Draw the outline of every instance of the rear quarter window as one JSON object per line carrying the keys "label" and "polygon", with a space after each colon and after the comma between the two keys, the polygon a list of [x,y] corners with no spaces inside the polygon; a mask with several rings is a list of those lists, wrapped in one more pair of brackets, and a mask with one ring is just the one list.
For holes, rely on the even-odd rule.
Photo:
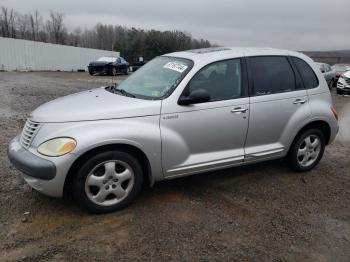
{"label": "rear quarter window", "polygon": [[303,80],[305,88],[308,89],[314,88],[318,86],[319,84],[318,78],[313,70],[305,61],[301,59],[296,57],[292,57],[292,59],[297,68]]}

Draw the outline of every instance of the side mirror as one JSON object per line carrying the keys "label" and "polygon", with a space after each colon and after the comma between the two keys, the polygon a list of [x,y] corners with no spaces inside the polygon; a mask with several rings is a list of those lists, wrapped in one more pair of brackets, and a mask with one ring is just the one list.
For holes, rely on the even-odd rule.
{"label": "side mirror", "polygon": [[185,96],[181,96],[179,99],[178,104],[181,105],[187,105],[199,103],[209,102],[210,100],[210,96],[208,92],[206,90],[202,89],[198,89],[193,91],[187,97]]}
{"label": "side mirror", "polygon": [[325,70],[323,69],[320,70],[322,71],[320,72],[325,73]]}

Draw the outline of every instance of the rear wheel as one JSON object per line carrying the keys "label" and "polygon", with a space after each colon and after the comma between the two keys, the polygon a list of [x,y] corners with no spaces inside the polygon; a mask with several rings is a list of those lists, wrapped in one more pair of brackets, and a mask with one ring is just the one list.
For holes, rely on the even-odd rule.
{"label": "rear wheel", "polygon": [[301,172],[308,171],[312,169],[318,164],[322,157],[324,152],[325,146],[325,139],[323,133],[318,129],[310,129],[305,131],[298,135],[298,136],[294,141],[292,145],[288,154],[287,159],[292,169],[296,171]]}
{"label": "rear wheel", "polygon": [[129,154],[124,152],[114,151],[109,151],[98,154],[92,157],[84,163],[78,171],[74,179],[74,183],[73,187],[75,198],[81,206],[94,213],[103,213],[112,212],[127,207],[137,196],[141,189],[143,181],[143,175],[141,166],[136,158]]}

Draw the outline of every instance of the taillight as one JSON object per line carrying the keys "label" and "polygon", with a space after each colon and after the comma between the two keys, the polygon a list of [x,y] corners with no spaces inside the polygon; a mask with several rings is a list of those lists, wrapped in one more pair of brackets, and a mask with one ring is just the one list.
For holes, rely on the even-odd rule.
{"label": "taillight", "polygon": [[337,121],[339,120],[339,115],[335,108],[332,106],[331,109],[332,112]]}

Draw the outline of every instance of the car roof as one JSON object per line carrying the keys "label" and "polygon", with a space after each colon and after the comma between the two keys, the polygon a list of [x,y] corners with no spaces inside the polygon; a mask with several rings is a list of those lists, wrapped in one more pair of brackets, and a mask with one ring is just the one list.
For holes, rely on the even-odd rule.
{"label": "car roof", "polygon": [[258,48],[256,47],[210,47],[212,48],[197,49],[178,52],[167,54],[164,56],[171,56],[175,57],[186,58],[192,60],[196,63],[205,60],[216,60],[228,58],[248,56],[253,56],[276,55],[284,55],[282,56],[290,55],[300,57],[306,57],[306,56],[298,52],[288,50],[265,47]]}

